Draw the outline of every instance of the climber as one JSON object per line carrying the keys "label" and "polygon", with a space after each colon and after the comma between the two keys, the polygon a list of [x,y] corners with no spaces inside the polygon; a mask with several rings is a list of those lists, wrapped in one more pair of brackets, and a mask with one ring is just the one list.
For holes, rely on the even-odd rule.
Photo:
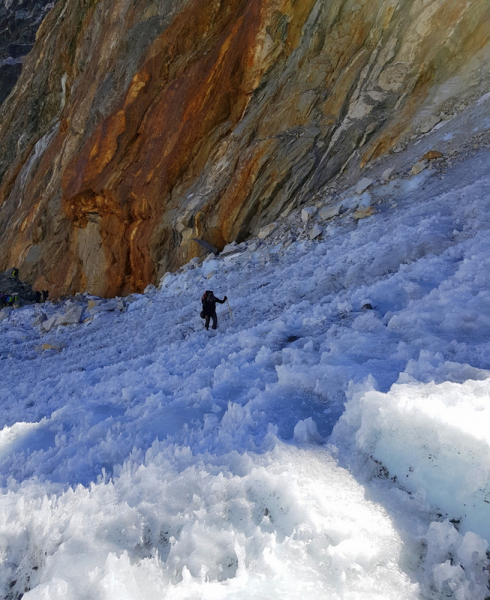
{"label": "climber", "polygon": [[11,271],[11,277],[12,277],[17,280],[18,280],[19,276],[19,269],[14,267]]}
{"label": "climber", "polygon": [[35,291],[35,302],[37,303],[41,303],[41,299],[42,295],[40,291]]}
{"label": "climber", "polygon": [[221,300],[215,297],[213,291],[205,291],[201,299],[202,305],[201,317],[205,319],[205,327],[208,331],[209,327],[209,324],[211,317],[213,322],[212,329],[216,329],[217,325],[216,302],[223,304],[227,299],[226,295],[223,300]]}
{"label": "climber", "polygon": [[42,290],[42,298],[43,302],[46,302],[48,300],[49,292],[48,290]]}

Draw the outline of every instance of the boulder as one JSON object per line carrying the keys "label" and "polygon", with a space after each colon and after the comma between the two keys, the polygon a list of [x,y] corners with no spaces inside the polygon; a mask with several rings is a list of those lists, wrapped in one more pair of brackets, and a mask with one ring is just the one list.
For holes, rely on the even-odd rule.
{"label": "boulder", "polygon": [[35,349],[36,351],[40,352],[48,350],[55,350],[59,352],[64,348],[67,346],[62,342],[58,342],[60,343],[54,343],[52,344],[48,343],[36,346]]}
{"label": "boulder", "polygon": [[389,181],[393,172],[394,169],[392,168],[387,168],[382,174],[382,179],[385,181]]}
{"label": "boulder", "polygon": [[41,314],[38,314],[32,324],[33,327],[39,326],[40,325],[48,319],[44,313],[39,313]]}
{"label": "boulder", "polygon": [[118,309],[118,300],[112,299],[104,303],[99,304],[89,309],[89,313],[92,315],[103,312],[113,311]]}
{"label": "boulder", "polygon": [[421,160],[435,160],[443,158],[443,154],[440,152],[435,150],[431,150],[425,154],[424,155]]}
{"label": "boulder", "polygon": [[336,204],[338,205],[330,206],[326,206],[320,209],[319,214],[320,219],[325,220],[327,220],[339,215],[340,214],[342,205],[340,204]]}
{"label": "boulder", "polygon": [[431,116],[427,117],[420,127],[420,132],[423,133],[427,133],[433,129],[441,120],[441,117],[433,115],[429,115]]}
{"label": "boulder", "polygon": [[81,316],[83,311],[83,307],[79,305],[76,305],[71,308],[63,315],[58,318],[56,322],[56,326],[60,325],[64,325],[79,324]]}
{"label": "boulder", "polygon": [[357,183],[356,190],[356,194],[360,195],[364,193],[372,184],[374,180],[370,178],[363,178]]}
{"label": "boulder", "polygon": [[323,227],[317,224],[315,224],[310,232],[309,237],[311,241],[321,235],[323,231]]}
{"label": "boulder", "polygon": [[354,212],[353,217],[358,220],[366,218],[376,214],[376,210],[373,206],[369,206],[367,207],[360,207]]}
{"label": "boulder", "polygon": [[313,206],[309,206],[302,209],[301,214],[301,218],[304,223],[306,223],[315,215],[317,211],[317,207]]}
{"label": "boulder", "polygon": [[276,229],[276,223],[271,223],[261,228],[259,232],[257,237],[260,239],[265,239],[270,236],[272,232]]}
{"label": "boulder", "polygon": [[428,167],[429,162],[427,160],[423,160],[414,164],[411,170],[411,175],[417,175]]}
{"label": "boulder", "polygon": [[57,322],[58,318],[64,316],[58,313],[56,313],[53,315],[48,319],[43,322],[40,327],[42,331],[46,333],[50,331],[57,325]]}

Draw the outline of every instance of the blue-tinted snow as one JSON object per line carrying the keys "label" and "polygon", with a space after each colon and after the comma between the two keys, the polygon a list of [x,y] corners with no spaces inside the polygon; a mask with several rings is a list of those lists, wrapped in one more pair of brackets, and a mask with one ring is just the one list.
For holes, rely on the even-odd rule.
{"label": "blue-tinted snow", "polygon": [[[70,306],[24,307],[1,322],[0,479],[3,493],[0,499],[0,596],[29,590],[24,599],[51,598],[288,598],[377,599],[454,598],[458,600],[483,600],[488,594],[487,533],[490,460],[490,350],[490,194],[489,155],[482,152],[441,178],[434,170],[369,189],[377,214],[356,224],[352,219],[333,219],[325,230],[322,242],[296,242],[287,247],[263,244],[258,250],[189,267],[165,277],[160,289],[135,297],[125,312],[101,312],[84,324],[58,328],[43,336],[31,323],[40,310],[64,312]],[[205,332],[199,315],[201,295],[206,288],[229,297],[233,314],[219,305],[219,331]],[[42,343],[60,348],[42,351]]]}

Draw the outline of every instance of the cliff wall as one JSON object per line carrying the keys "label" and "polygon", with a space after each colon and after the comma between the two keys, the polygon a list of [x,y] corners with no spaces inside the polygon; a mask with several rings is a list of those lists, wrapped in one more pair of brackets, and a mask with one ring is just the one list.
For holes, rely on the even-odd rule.
{"label": "cliff wall", "polygon": [[20,266],[23,278],[55,295],[83,290],[107,296],[139,290],[203,251],[191,238],[201,238],[219,247],[257,232],[260,227],[308,199],[347,170],[358,172],[432,127],[490,89],[490,3],[486,0],[150,0],[58,0],[39,29],[35,46],[27,58],[20,78],[0,112],[0,268]]}
{"label": "cliff wall", "polygon": [[36,32],[46,13],[54,5],[54,1],[44,0],[0,0],[0,104],[4,101],[14,86],[21,72],[23,60],[32,48],[35,40]]}

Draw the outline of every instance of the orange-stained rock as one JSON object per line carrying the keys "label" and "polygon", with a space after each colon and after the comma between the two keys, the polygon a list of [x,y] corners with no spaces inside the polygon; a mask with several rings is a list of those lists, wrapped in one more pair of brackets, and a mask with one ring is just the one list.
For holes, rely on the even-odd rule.
{"label": "orange-stained rock", "polygon": [[441,152],[434,150],[428,151],[430,152],[425,153],[421,159],[422,160],[434,160],[438,159],[443,158],[443,154]]}
{"label": "orange-stained rock", "polygon": [[36,288],[50,288],[51,296],[83,290],[107,296],[143,290],[149,283],[204,251],[192,238],[204,239],[220,249],[230,241],[244,239],[307,198],[346,168],[363,167],[415,133],[425,132],[444,107],[489,84],[484,75],[490,54],[490,7],[487,1],[440,0],[436,2],[365,0],[298,1],[284,0],[146,0],[68,0],[56,4],[38,32],[38,39],[14,91],[0,111],[0,270],[16,264]]}

